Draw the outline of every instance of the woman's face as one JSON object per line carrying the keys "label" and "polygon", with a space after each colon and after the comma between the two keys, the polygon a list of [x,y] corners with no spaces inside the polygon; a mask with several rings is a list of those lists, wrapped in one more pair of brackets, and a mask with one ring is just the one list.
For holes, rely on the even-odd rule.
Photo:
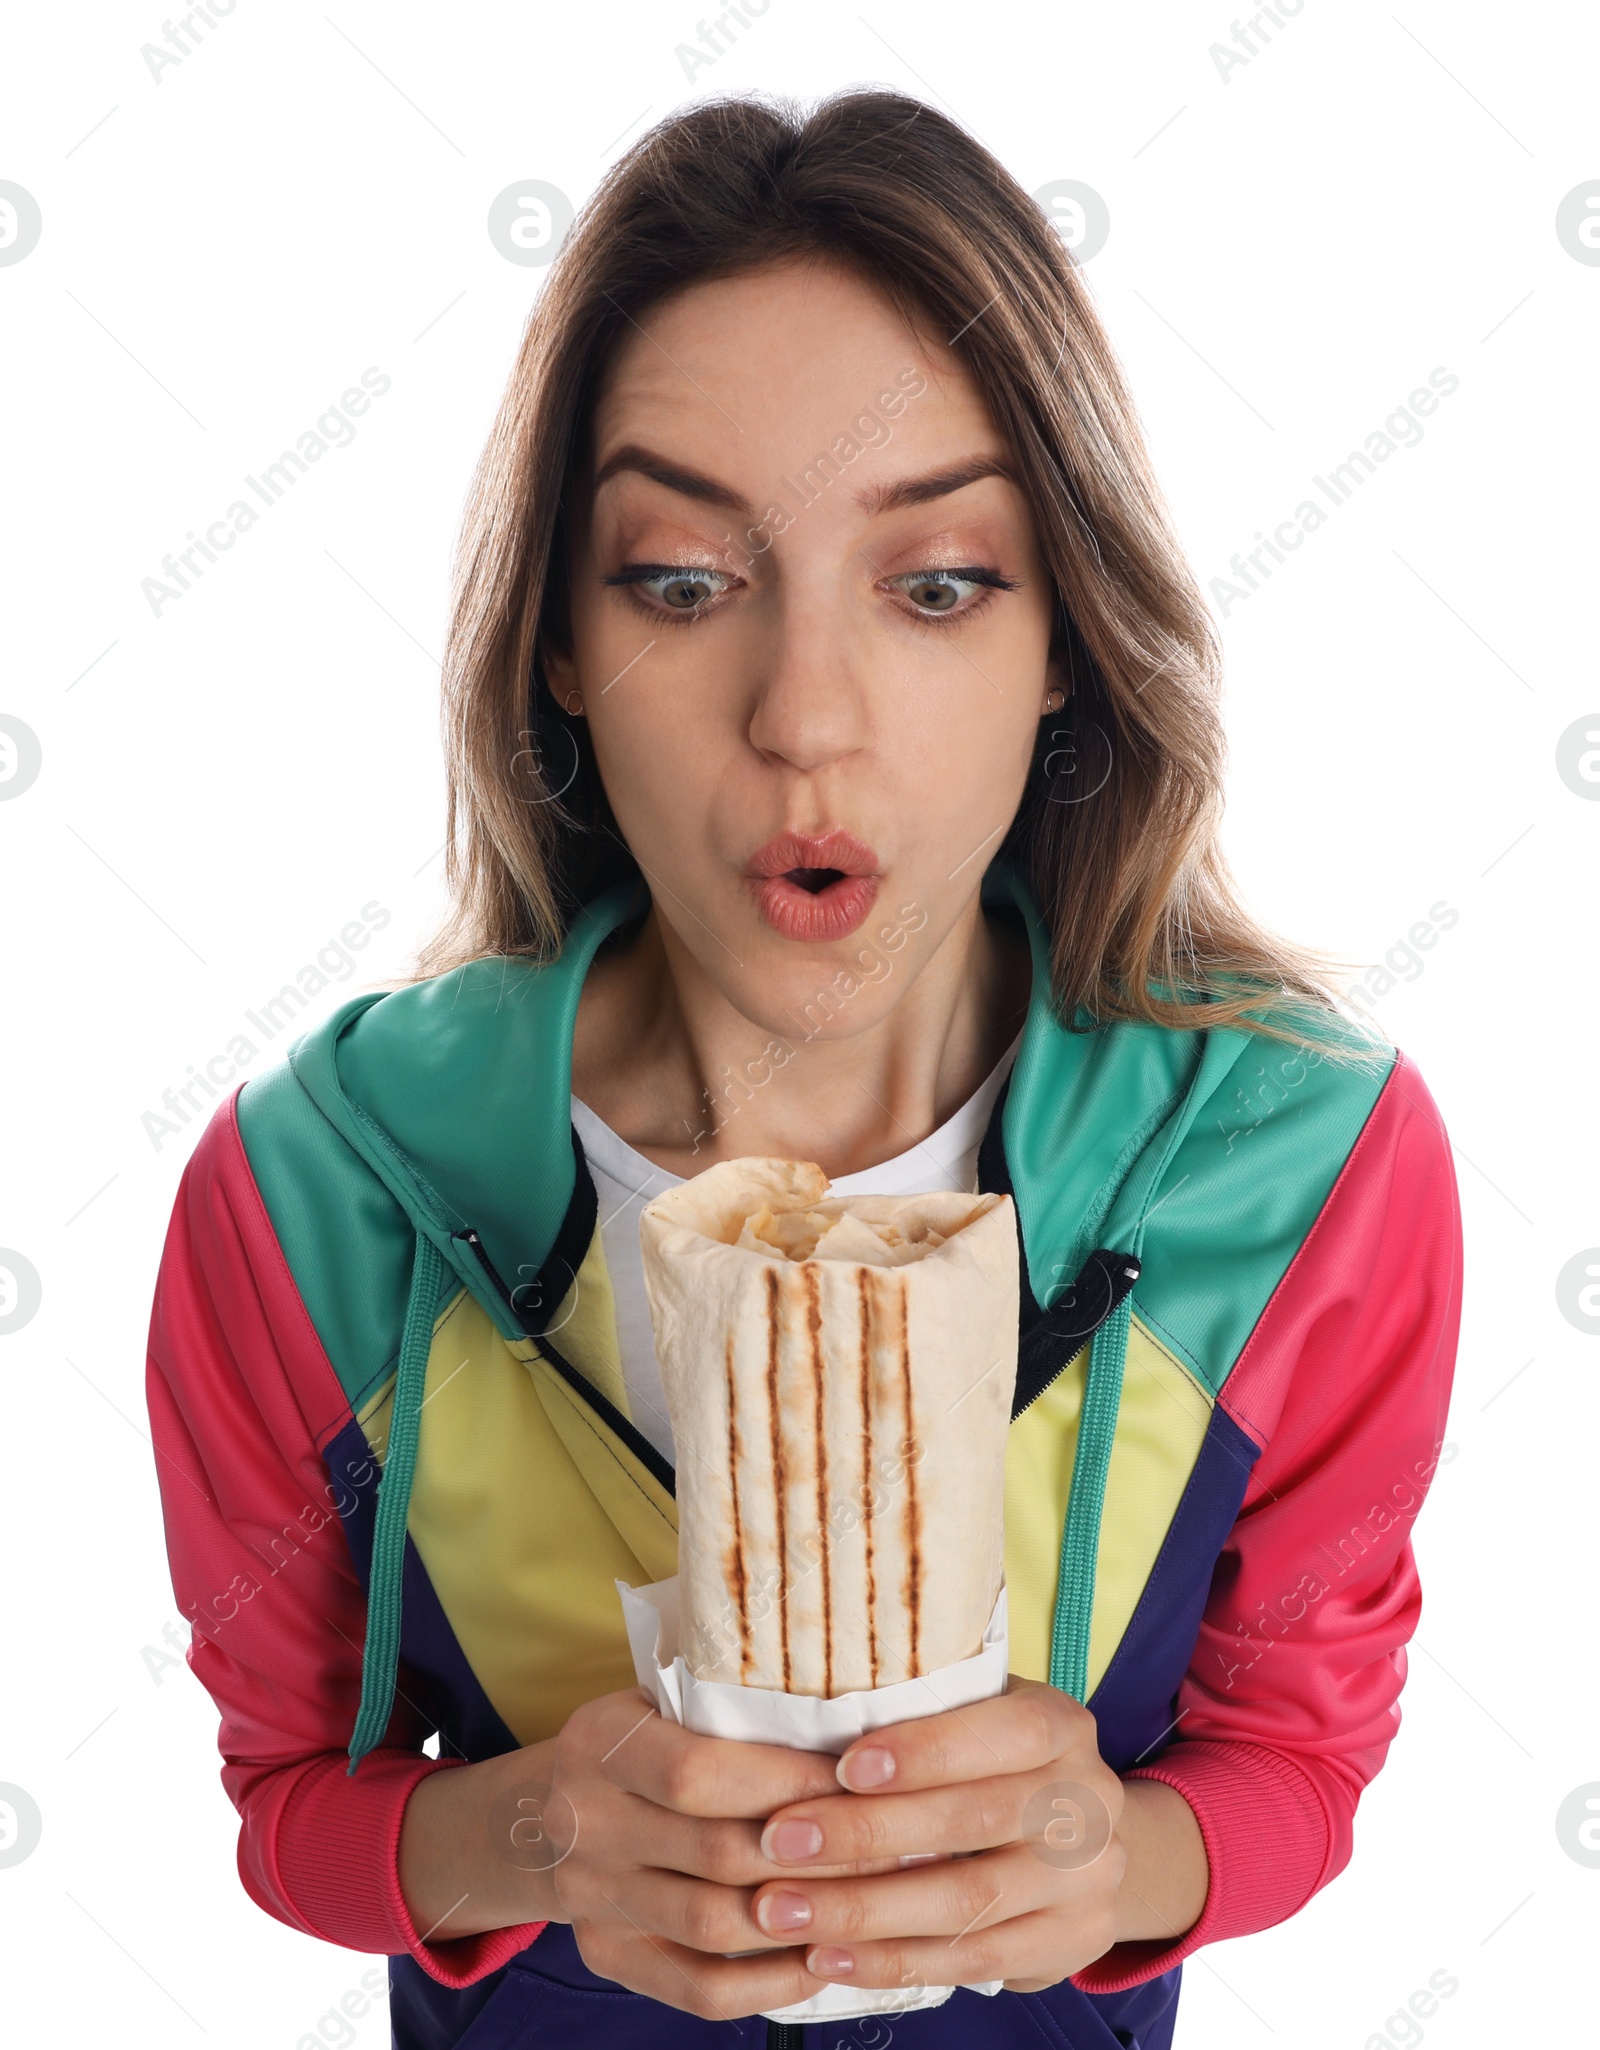
{"label": "woman's face", "polygon": [[587,718],[608,799],[669,934],[739,1013],[779,1035],[805,1017],[819,1036],[847,1038],[882,1017],[964,919],[1019,803],[1047,691],[1066,686],[1048,664],[1054,596],[1005,447],[956,350],[910,328],[888,301],[846,269],[791,261],[687,290],[653,309],[620,346],[597,398],[571,541],[572,652],[545,661],[554,693]]}

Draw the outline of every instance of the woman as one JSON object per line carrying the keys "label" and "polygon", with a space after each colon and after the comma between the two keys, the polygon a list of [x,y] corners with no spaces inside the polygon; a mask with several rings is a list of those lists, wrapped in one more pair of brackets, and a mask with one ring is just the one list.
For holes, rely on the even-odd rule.
{"label": "woman", "polygon": [[[1384,1760],[1419,1599],[1409,1528],[1438,1458],[1459,1318],[1460,1223],[1447,1140],[1416,1068],[1338,1011],[1329,965],[1260,931],[1236,904],[1216,840],[1222,754],[1212,633],[1162,507],[1115,361],[1054,230],[992,157],[944,117],[899,95],[861,91],[802,115],[749,100],[706,105],[661,125],[617,167],[566,243],[532,319],[469,506],[446,669],[455,917],[407,988],[353,999],[216,1115],[180,1191],[155,1303],[149,1394],[176,1589],[197,1627],[190,1662],[217,1701],[246,1888],[279,1919],[352,1948],[387,1952],[398,2045],[806,2043],[824,2033],[759,2018],[828,1986],[973,1986],[892,2026],[905,2045],[1170,2043],[1183,1956],[1291,1915],[1348,1861],[1356,1797]],[[816,1160],[841,1190],[1005,1189],[1016,1198],[1024,1276],[1018,1390],[1005,1476],[1013,1683],[1004,1698],[863,1740],[840,1760],[699,1738],[662,1723],[636,1688],[614,1588],[674,1571],[673,1459],[641,1288],[638,1207],[676,1178],[745,1154]],[[827,2041],[882,2043],[885,2023],[831,2024]]]}

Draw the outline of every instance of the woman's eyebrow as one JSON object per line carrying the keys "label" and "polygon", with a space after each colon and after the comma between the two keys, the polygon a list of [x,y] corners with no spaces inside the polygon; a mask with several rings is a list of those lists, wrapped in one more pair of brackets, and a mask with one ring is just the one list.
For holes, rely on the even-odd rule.
{"label": "woman's eyebrow", "polygon": [[[732,486],[632,442],[619,448],[597,468],[592,488],[596,491],[610,478],[625,471],[639,474],[697,502],[710,504],[745,519],[753,517],[753,508]],[[865,492],[852,494],[863,509],[873,516],[930,502],[993,475],[1016,483],[1014,466],[1002,455],[973,455],[921,475],[877,483]],[[804,475],[830,483],[844,468],[840,459],[824,452],[802,467]]]}
{"label": "woman's eyebrow", "polygon": [[1016,484],[1015,468],[1005,457],[980,455],[960,460],[919,476],[877,484],[870,491],[856,495],[863,508],[873,514],[920,505],[957,491],[974,482],[994,475]]}
{"label": "woman's eyebrow", "polygon": [[742,496],[730,486],[705,474],[661,456],[637,444],[625,444],[608,457],[596,472],[592,488],[596,491],[615,474],[628,471],[643,475],[671,490],[697,501],[717,506],[742,517],[752,517],[752,509]]}

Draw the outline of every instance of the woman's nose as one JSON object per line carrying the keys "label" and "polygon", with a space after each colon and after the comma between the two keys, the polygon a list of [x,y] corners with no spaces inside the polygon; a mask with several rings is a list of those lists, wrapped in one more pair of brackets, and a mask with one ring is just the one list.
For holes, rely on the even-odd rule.
{"label": "woman's nose", "polygon": [[848,621],[836,616],[825,622],[814,617],[807,625],[791,619],[776,622],[772,642],[765,650],[748,731],[752,746],[769,759],[808,774],[867,746],[872,730],[862,671],[862,654]]}

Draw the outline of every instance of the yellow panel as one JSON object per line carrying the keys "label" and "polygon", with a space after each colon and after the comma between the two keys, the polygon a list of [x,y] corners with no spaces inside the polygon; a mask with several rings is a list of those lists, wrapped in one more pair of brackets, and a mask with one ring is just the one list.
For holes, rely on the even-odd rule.
{"label": "yellow panel", "polygon": [[[622,1415],[634,1422],[617,1347],[614,1298],[603,1251],[602,1235],[597,1225],[576,1276],[548,1328],[551,1339],[561,1352]],[[513,1347],[522,1356],[522,1346]]]}
{"label": "yellow panel", "polygon": [[579,1475],[605,1508],[620,1536],[647,1568],[650,1582],[672,1576],[677,1571],[676,1503],[597,1416],[592,1408],[545,1361],[534,1357],[525,1362],[547,1416]]}
{"label": "yellow panel", "polygon": [[[1200,1450],[1211,1415],[1211,1397],[1135,1316],[1130,1331],[1119,1421],[1109,1467],[1099,1551],[1088,1666],[1088,1688],[1091,1695],[1110,1663],[1140,1598]],[[1006,1555],[1011,1669],[1023,1676],[1047,1681],[1060,1552],[1089,1353],[1086,1345],[1042,1397],[1012,1425],[1008,1440],[1005,1483]]]}
{"label": "yellow panel", "polygon": [[[492,1704],[520,1744],[553,1735],[578,1705],[635,1682],[614,1579],[641,1586],[676,1571],[676,1527],[673,1501],[586,1408],[575,1426],[561,1412],[581,1409],[546,1364],[509,1345],[474,1299],[463,1291],[436,1322],[426,1379],[407,1528],[467,1660]],[[387,1451],[393,1380],[360,1419],[375,1454]],[[576,1429],[577,1458],[567,1441]]]}

